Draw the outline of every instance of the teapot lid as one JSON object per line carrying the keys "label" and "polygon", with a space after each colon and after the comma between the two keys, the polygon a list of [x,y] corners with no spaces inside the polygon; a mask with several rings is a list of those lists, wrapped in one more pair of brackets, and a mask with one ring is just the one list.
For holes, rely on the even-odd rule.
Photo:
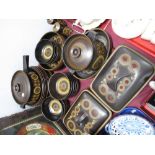
{"label": "teapot lid", "polygon": [[17,71],[13,76],[11,84],[11,87],[13,96],[17,103],[22,104],[27,103],[31,95],[31,83],[29,78],[27,74],[23,71]]}

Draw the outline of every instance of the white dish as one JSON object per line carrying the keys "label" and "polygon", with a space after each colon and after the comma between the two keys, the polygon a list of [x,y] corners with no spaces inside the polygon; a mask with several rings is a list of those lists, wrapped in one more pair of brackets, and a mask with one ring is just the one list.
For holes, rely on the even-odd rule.
{"label": "white dish", "polygon": [[153,39],[155,35],[155,20],[150,20],[150,21],[147,27],[146,28],[145,32],[144,32],[141,36],[142,39],[151,41],[152,39],[155,40]]}
{"label": "white dish", "polygon": [[73,24],[73,26],[75,26],[79,27],[85,31],[88,30],[98,27],[99,25],[105,21],[105,19],[77,19]]}
{"label": "white dish", "polygon": [[113,19],[112,22],[112,28],[115,33],[119,36],[123,38],[130,39],[140,36],[145,30],[149,22],[149,19],[145,20],[146,19]]}

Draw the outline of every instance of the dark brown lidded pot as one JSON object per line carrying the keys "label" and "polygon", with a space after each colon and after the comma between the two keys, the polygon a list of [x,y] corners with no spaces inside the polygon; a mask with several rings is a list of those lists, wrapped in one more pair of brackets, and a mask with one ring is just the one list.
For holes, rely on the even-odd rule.
{"label": "dark brown lidded pot", "polygon": [[52,97],[59,100],[64,100],[68,98],[69,97],[75,96],[78,93],[80,86],[79,80],[78,80],[73,76],[69,73],[56,73],[52,75],[49,81],[48,87],[49,91],[49,92],[51,96]]}
{"label": "dark brown lidded pot", "polygon": [[63,116],[64,118],[64,116],[68,110],[70,106],[68,102],[67,101],[67,100],[60,101],[56,99],[50,97],[46,99],[42,105],[42,112],[47,119],[51,121],[57,121],[61,119]]}
{"label": "dark brown lidded pot", "polygon": [[53,71],[58,69],[62,67],[63,63],[61,55],[62,51],[62,48],[64,43],[65,37],[57,33],[53,32],[48,32],[50,33],[46,33],[41,39],[37,45],[35,51],[35,56],[37,60],[41,66],[42,67],[46,70],[48,70]]}
{"label": "dark brown lidded pot", "polygon": [[96,74],[97,72],[102,66],[106,60],[108,56],[111,49],[111,43],[109,38],[107,34],[101,30],[99,29],[93,29],[95,30],[87,31],[86,34],[75,34],[69,37],[66,41],[64,45],[63,52],[62,57],[63,55],[63,60],[65,64],[76,77],[82,79],[86,79]]}
{"label": "dark brown lidded pot", "polygon": [[47,83],[50,75],[45,71],[39,67],[38,66],[30,67],[29,66],[29,56],[23,56],[23,71],[16,71],[12,78],[11,85],[12,94],[16,102],[21,105],[21,107],[25,108],[25,105],[34,106],[38,105],[43,103],[44,99],[49,96]]}

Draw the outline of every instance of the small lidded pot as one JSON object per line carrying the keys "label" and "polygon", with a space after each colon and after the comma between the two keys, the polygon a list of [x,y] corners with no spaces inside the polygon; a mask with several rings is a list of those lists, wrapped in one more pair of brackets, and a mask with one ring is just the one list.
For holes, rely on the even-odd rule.
{"label": "small lidded pot", "polygon": [[[91,77],[95,75],[100,68],[101,68],[108,56],[111,48],[110,47],[110,39],[105,37],[100,31],[90,30],[92,31],[87,31],[86,34],[75,34],[69,37],[66,41],[63,48],[63,52],[62,54],[64,63],[74,75],[78,78],[82,79],[86,79]],[[107,48],[107,44],[109,45]]]}
{"label": "small lidded pot", "polygon": [[55,98],[59,100],[63,100],[76,95],[78,93],[80,86],[79,80],[78,80],[73,76],[69,73],[56,73],[52,75],[49,81],[48,88],[49,88],[49,92],[51,96],[51,97]]}
{"label": "small lidded pot", "polygon": [[42,105],[42,112],[47,119],[51,121],[57,121],[61,119],[65,115],[68,110],[70,106],[68,102],[65,100],[66,101],[62,101],[55,99],[54,99],[50,97],[46,99]]}
{"label": "small lidded pot", "polygon": [[35,56],[41,67],[47,70],[53,71],[58,69],[62,67],[63,63],[61,55],[62,49],[64,42],[65,38],[61,35],[57,33],[53,32],[49,32],[44,35],[37,45],[35,51]]}
{"label": "small lidded pot", "polygon": [[48,73],[39,67],[35,66],[33,67],[29,67],[29,56],[23,56],[23,71],[18,71],[13,75],[11,83],[11,88],[12,94],[16,102],[21,105],[21,107],[25,108],[25,105],[34,106],[38,105],[43,103],[44,99],[49,96],[48,89],[47,81],[49,80],[49,73]]}

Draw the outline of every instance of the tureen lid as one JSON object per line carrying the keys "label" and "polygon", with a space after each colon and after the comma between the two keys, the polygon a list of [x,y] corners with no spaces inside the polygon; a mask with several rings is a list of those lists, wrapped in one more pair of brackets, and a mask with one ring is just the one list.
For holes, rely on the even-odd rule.
{"label": "tureen lid", "polygon": [[93,45],[91,41],[86,35],[82,34],[75,34],[68,38],[66,42],[65,43],[63,50],[63,56],[64,62],[69,68],[73,70],[80,71],[86,69],[90,64],[93,57]]}

